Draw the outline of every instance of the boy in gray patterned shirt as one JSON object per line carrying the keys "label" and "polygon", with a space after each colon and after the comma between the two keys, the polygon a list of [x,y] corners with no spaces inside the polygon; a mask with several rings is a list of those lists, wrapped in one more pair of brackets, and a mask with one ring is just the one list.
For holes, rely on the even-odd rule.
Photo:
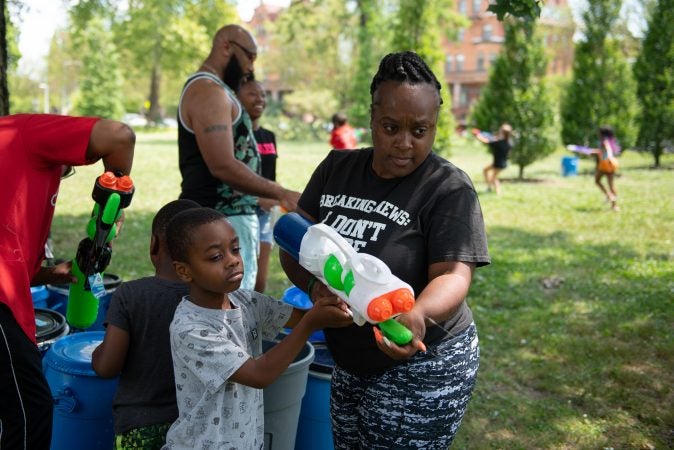
{"label": "boy in gray patterned shirt", "polygon": [[[190,293],[178,306],[170,329],[179,416],[168,431],[166,449],[259,449],[263,448],[264,414],[262,389],[279,377],[301,351],[312,332],[323,327],[337,327],[349,325],[352,321],[343,302],[336,297],[323,297],[305,314],[280,301],[253,291],[239,289],[243,273],[238,238],[233,228],[221,213],[209,208],[197,208],[177,215],[169,224],[167,230],[167,243],[178,276],[190,286]],[[279,343],[263,354],[261,341],[274,339],[283,326],[293,327],[293,331]]]}

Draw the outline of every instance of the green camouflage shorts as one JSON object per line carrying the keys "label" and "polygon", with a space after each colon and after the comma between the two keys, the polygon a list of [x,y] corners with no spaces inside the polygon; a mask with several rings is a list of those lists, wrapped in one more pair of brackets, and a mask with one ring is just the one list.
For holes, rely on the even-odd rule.
{"label": "green camouflage shorts", "polygon": [[165,423],[136,428],[129,431],[123,434],[115,436],[115,450],[160,450],[166,441],[166,435],[171,423]]}

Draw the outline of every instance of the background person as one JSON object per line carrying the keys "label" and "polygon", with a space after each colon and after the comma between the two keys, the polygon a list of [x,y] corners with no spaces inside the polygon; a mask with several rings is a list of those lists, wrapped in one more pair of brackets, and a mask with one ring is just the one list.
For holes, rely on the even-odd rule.
{"label": "background person", "polygon": [[[598,129],[600,140],[600,149],[592,149],[597,158],[597,163],[595,171],[595,182],[605,196],[611,207],[615,211],[620,210],[617,204],[618,198],[617,191],[615,185],[615,175],[619,167],[616,157],[620,154],[621,149],[616,139],[612,128],[608,126],[603,126]],[[603,176],[607,178],[608,190],[603,184],[602,180]]]}
{"label": "background person", "polygon": [[166,432],[178,415],[169,336],[169,327],[178,304],[188,292],[189,287],[178,278],[166,246],[166,228],[169,221],[179,212],[200,207],[195,201],[182,199],[170,202],[161,208],[153,218],[150,245],[150,258],[155,269],[155,275],[123,283],[117,288],[112,297],[105,321],[106,330],[103,341],[92,353],[92,366],[98,375],[105,378],[120,376],[113,403],[115,450],[139,449],[148,450],[159,450],[165,443]]}
{"label": "background person", "polygon": [[333,128],[331,132],[330,143],[333,149],[341,150],[348,149],[355,149],[358,143],[355,131],[348,123],[347,116],[343,113],[339,112],[332,116],[332,120]]}
{"label": "background person", "polygon": [[279,184],[260,176],[260,158],[254,137],[250,118],[239,102],[235,94],[242,81],[253,76],[254,62],[257,56],[257,46],[251,34],[238,25],[226,25],[215,34],[211,51],[197,71],[187,79],[182,92],[178,110],[178,132],[179,164],[182,180],[180,197],[197,201],[201,206],[214,208],[228,216],[240,239],[245,271],[242,286],[251,290],[255,286],[259,240],[259,224],[256,211],[258,196],[277,200],[288,211],[295,210],[299,193],[286,189]]}
{"label": "background person", "polygon": [[[170,330],[179,412],[179,417],[168,431],[165,448],[190,450],[200,448],[262,449],[264,442],[264,421],[263,388],[269,385],[283,373],[304,347],[312,332],[325,326],[347,325],[352,320],[342,307],[342,302],[330,297],[318,300],[315,306],[305,314],[285,303],[251,290],[239,289],[242,277],[242,266],[238,239],[233,228],[222,214],[208,207],[179,213],[169,224],[167,231],[168,245],[178,277],[190,286],[189,293],[178,306]],[[263,354],[262,340],[273,340],[283,326],[295,327],[290,334]]]}
{"label": "background person", "polygon": [[472,134],[481,142],[488,145],[493,156],[492,163],[484,167],[483,172],[488,191],[494,190],[497,195],[500,194],[500,183],[498,176],[502,170],[506,168],[511,147],[510,140],[512,133],[512,128],[509,124],[505,123],[500,126],[497,136],[489,135],[476,128],[472,128]]}
{"label": "background person", "polygon": [[41,356],[36,344],[36,329],[34,308],[30,289],[30,285],[59,284],[75,282],[70,262],[48,267],[41,266],[56,203],[61,177],[72,173],[72,166],[92,164],[102,158],[105,170],[129,175],[131,169],[136,136],[128,126],[120,122],[89,117],[76,117],[34,114],[0,116],[0,178],[4,186],[0,191],[0,304],[0,416],[0,449],[49,449],[51,441],[53,401],[49,386],[43,374]]}
{"label": "background person", "polygon": [[[470,308],[465,301],[475,267],[490,263],[483,219],[477,195],[469,178],[465,173],[432,151],[441,104],[440,83],[424,61],[414,52],[391,53],[383,58],[371,84],[371,127],[373,147],[349,152],[332,151],[315,170],[299,201],[299,211],[310,220],[331,226],[347,239],[356,250],[376,256],[386,263],[395,275],[412,286],[416,296],[416,304],[411,311],[397,317],[415,336],[411,344],[401,347],[374,337],[371,325],[324,329],[327,344],[336,364],[332,375],[330,409],[335,447],[339,449],[375,449],[408,448],[447,449],[456,433],[473,390],[479,359],[478,339]],[[287,253],[281,252],[281,264],[294,285],[305,287],[314,300],[327,288],[316,281]],[[418,353],[418,340],[425,342],[428,352]]]}
{"label": "background person", "polygon": [[[278,157],[277,150],[276,138],[274,133],[260,125],[260,119],[266,107],[266,94],[262,85],[257,80],[248,80],[241,85],[238,93],[238,97],[243,107],[252,119],[254,134],[261,160],[261,175],[271,181],[276,181],[276,162]],[[260,231],[259,238],[259,253],[257,262],[258,270],[254,289],[263,294],[266,287],[269,267],[269,260],[273,243],[271,209],[280,204],[276,200],[259,197],[257,211]]]}

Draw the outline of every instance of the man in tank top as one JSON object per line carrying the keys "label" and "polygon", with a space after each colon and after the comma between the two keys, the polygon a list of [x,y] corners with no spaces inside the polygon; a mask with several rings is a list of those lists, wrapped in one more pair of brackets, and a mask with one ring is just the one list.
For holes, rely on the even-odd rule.
{"label": "man in tank top", "polygon": [[260,173],[260,157],[257,149],[250,118],[237,99],[235,93],[242,81],[253,77],[254,63],[257,56],[257,45],[251,34],[238,25],[226,25],[216,32],[210,53],[196,72],[188,78],[182,91],[178,112],[178,129],[179,163],[182,179],[180,198],[191,199],[206,207],[214,208],[226,215],[239,237],[244,266],[244,278],[241,288],[254,289],[257,270],[257,256],[259,244],[259,225],[256,213],[257,197],[264,197],[278,200],[282,207],[290,211],[295,210],[300,193],[285,188],[278,183],[264,178]]}

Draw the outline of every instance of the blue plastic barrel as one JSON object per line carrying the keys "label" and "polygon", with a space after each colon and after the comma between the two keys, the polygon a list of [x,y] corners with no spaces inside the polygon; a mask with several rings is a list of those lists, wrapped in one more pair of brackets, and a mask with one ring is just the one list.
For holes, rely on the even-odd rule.
{"label": "blue plastic barrel", "polygon": [[57,340],[47,352],[43,360],[43,370],[51,390],[54,401],[53,428],[51,450],[111,450],[114,445],[114,438],[112,408],[112,402],[117,386],[118,378],[106,379],[97,376],[91,366],[91,357],[93,350],[103,341],[104,333],[100,331],[88,331],[69,335]]}
{"label": "blue plastic barrel", "polygon": [[314,361],[310,366],[309,375],[305,394],[302,402],[295,446],[295,450],[334,450],[334,445],[332,435],[332,428],[329,409],[330,395],[330,385],[334,363],[332,356],[326,346],[314,344],[315,356]]}
{"label": "blue plastic barrel", "polygon": [[35,286],[30,288],[31,292],[32,300],[33,300],[34,308],[48,308],[48,302],[49,292],[45,286]]}
{"label": "blue plastic barrel", "polygon": [[562,175],[566,177],[567,176],[574,176],[578,174],[578,158],[574,156],[564,156],[561,161],[562,167]]}
{"label": "blue plastic barrel", "polygon": [[[106,293],[103,297],[99,299],[99,308],[96,320],[86,331],[105,331],[103,324],[110,302],[111,298],[116,289],[122,282],[121,278],[115,274],[105,273],[103,280]],[[69,293],[69,285],[48,285],[47,290],[49,291],[48,308],[57,311],[65,316]]]}

